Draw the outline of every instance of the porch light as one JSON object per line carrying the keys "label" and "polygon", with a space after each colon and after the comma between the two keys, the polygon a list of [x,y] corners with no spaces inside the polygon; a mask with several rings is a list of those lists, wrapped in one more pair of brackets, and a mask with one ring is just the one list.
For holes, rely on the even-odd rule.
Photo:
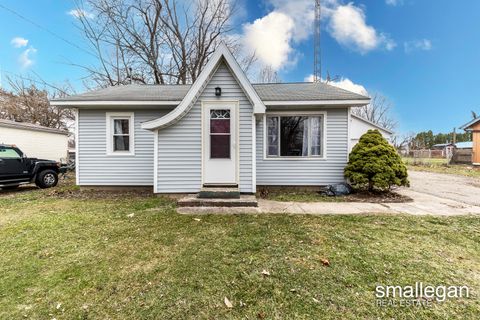
{"label": "porch light", "polygon": [[215,90],[215,96],[221,96],[221,87],[216,87]]}

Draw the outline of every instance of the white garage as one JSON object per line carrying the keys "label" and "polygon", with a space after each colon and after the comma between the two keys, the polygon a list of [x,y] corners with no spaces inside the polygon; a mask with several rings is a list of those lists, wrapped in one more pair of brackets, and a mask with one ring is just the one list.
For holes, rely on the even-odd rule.
{"label": "white garage", "polygon": [[393,132],[378,125],[357,115],[351,114],[350,121],[351,121],[350,125],[351,130],[350,135],[350,152],[353,147],[357,144],[361,136],[369,130],[377,129],[387,141],[391,143],[392,139],[394,133]]}
{"label": "white garage", "polygon": [[60,161],[67,159],[68,143],[68,131],[40,126],[33,124],[0,119],[0,144],[13,144],[20,148],[28,157]]}

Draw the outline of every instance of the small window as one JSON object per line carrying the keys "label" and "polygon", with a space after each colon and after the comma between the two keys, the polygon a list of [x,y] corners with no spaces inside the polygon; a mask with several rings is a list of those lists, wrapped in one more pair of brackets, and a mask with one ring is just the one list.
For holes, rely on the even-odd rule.
{"label": "small window", "polygon": [[0,158],[7,159],[17,159],[21,158],[21,156],[15,149],[9,148],[1,148],[0,151]]}
{"label": "small window", "polygon": [[133,125],[133,114],[129,113],[119,113],[111,114],[107,113],[107,133],[108,149],[106,153],[116,155],[133,155],[133,144],[134,140],[133,133],[134,130]]}
{"label": "small window", "polygon": [[210,110],[210,159],[226,159],[230,158],[230,142],[231,138],[230,131],[230,110]]}
{"label": "small window", "polygon": [[266,119],[267,131],[266,133],[267,157],[323,157],[324,151],[324,145],[323,141],[324,135],[324,117],[321,115],[310,116],[298,115],[292,115],[290,116],[268,116]]}

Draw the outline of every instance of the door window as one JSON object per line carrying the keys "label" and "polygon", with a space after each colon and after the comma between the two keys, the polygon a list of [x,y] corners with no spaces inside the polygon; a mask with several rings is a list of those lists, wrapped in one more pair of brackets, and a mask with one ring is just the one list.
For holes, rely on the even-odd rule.
{"label": "door window", "polygon": [[210,158],[215,159],[221,159],[230,158],[230,145],[231,141],[230,132],[230,110],[210,110]]}
{"label": "door window", "polygon": [[20,154],[18,154],[16,150],[9,148],[3,148],[5,149],[0,149],[0,158],[7,159],[17,159],[21,158]]}

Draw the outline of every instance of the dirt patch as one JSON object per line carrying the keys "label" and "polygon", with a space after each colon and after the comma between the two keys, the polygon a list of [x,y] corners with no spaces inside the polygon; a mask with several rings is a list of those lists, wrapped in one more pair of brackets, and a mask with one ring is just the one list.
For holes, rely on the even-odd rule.
{"label": "dirt patch", "polygon": [[371,192],[357,192],[343,197],[346,202],[356,202],[379,203],[400,203],[411,202],[414,200],[407,196],[399,194],[395,192],[369,193]]}
{"label": "dirt patch", "polygon": [[65,199],[106,199],[110,200],[130,198],[137,198],[141,197],[146,198],[155,196],[151,191],[142,189],[122,190],[100,190],[91,189],[83,190],[79,188],[73,187],[75,188],[59,188],[46,190],[46,195],[51,197],[55,197]]}

